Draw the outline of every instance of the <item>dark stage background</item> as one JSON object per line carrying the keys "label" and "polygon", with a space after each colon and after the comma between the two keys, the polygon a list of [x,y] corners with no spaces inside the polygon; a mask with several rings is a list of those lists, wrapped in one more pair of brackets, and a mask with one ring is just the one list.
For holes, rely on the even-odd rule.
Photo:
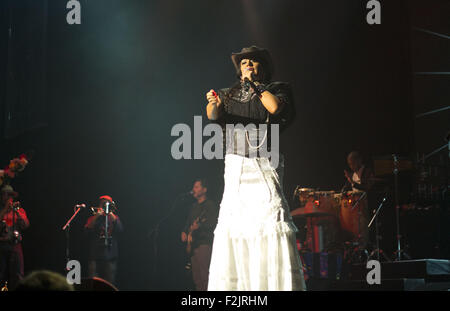
{"label": "dark stage background", "polygon": [[[373,157],[394,154],[412,156],[414,152],[414,112],[412,102],[411,28],[408,1],[382,1],[382,25],[367,25],[366,20],[366,1],[357,0],[337,1],[169,1],[81,0],[81,25],[67,25],[66,20],[66,1],[1,1],[2,138],[0,148],[0,163],[7,164],[10,159],[28,150],[35,150],[32,162],[13,182],[32,225],[24,235],[25,272],[43,268],[65,272],[65,236],[61,228],[72,214],[73,206],[80,202],[93,207],[99,195],[110,194],[117,203],[125,231],[120,237],[119,290],[183,290],[189,285],[184,275],[183,249],[179,240],[180,230],[189,207],[189,201],[180,199],[179,194],[190,190],[196,175],[209,179],[213,198],[219,202],[223,184],[223,160],[173,160],[171,156],[171,128],[178,123],[193,124],[193,115],[205,115],[205,93],[212,88],[217,89],[231,85],[235,79],[230,54],[250,45],[266,46],[271,52],[275,65],[275,80],[290,82],[294,91],[297,113],[296,122],[282,135],[282,150],[286,158],[285,193],[289,199],[297,185],[339,191],[344,182],[345,156],[353,149],[361,150],[370,164]],[[71,226],[71,257],[85,262],[86,257],[82,227],[88,215],[85,211]],[[386,229],[386,250],[394,246],[392,229]],[[7,33],[10,24],[15,31],[10,39]],[[386,216],[394,209],[389,205]]]}

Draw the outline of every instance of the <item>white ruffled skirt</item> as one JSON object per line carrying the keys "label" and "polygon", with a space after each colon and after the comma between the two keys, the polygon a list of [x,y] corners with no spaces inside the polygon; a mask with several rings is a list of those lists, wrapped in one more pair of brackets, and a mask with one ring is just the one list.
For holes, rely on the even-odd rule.
{"label": "white ruffled skirt", "polygon": [[220,209],[218,223],[214,233],[214,240],[209,273],[208,290],[217,291],[227,291],[231,290],[246,291],[281,291],[306,290],[301,261],[296,246],[296,239],[295,234],[297,230],[290,215],[288,205],[282,190],[282,180],[283,164],[281,160],[277,170],[273,169],[268,158],[248,158],[228,153],[225,158],[225,187]]}

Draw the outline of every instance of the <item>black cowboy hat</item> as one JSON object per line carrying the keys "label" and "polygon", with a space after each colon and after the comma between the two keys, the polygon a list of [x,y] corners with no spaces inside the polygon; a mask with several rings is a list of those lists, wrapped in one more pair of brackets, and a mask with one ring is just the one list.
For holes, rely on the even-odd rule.
{"label": "black cowboy hat", "polygon": [[266,75],[266,80],[270,80],[273,74],[274,70],[271,56],[267,49],[256,47],[258,46],[250,46],[252,47],[243,48],[240,52],[236,53],[232,53],[231,57],[234,65],[239,76],[240,74],[240,61],[245,58],[255,58],[263,63],[264,71]]}

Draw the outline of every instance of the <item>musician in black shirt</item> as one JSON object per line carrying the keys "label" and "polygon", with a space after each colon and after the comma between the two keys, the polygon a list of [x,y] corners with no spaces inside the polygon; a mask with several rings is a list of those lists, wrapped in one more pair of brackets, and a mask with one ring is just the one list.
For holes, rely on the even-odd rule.
{"label": "musician in black shirt", "polygon": [[187,219],[186,223],[181,234],[181,240],[186,243],[186,251],[191,258],[192,272],[193,279],[195,284],[196,290],[201,291],[207,290],[209,272],[209,268],[215,227],[217,223],[218,213],[218,207],[216,203],[207,198],[207,186],[205,180],[196,180],[193,185],[192,194],[196,200]]}
{"label": "musician in black shirt", "polygon": [[[363,249],[367,247],[369,240],[369,233],[368,226],[370,218],[370,211],[375,207],[374,196],[371,192],[372,188],[374,185],[374,175],[372,170],[364,164],[362,155],[357,151],[351,151],[347,157],[347,162],[351,172],[344,170],[344,174],[347,180],[347,182],[343,190],[347,189],[351,186],[352,193],[360,193],[360,196],[353,205],[354,210],[353,213],[355,227],[353,231],[354,235],[358,238],[360,245]],[[364,198],[362,195],[364,192]]]}

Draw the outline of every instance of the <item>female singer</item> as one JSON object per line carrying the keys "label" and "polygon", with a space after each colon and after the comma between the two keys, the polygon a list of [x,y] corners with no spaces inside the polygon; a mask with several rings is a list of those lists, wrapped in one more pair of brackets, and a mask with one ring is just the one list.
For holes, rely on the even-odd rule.
{"label": "female singer", "polygon": [[[265,144],[270,146],[270,139],[274,140],[270,132],[270,125],[278,124],[281,131],[289,125],[295,114],[290,87],[287,83],[270,81],[273,71],[272,61],[269,52],[265,49],[252,46],[232,55],[232,60],[236,69],[239,81],[230,88],[217,91],[211,90],[206,94],[208,118],[222,125],[226,140],[225,171],[225,186],[217,226],[215,230],[208,286],[208,290],[253,290],[273,290],[277,291],[306,290],[301,261],[297,251],[295,234],[297,230],[290,215],[288,205],[282,190],[283,164],[282,156],[277,167],[258,149]],[[267,132],[250,135],[250,127],[229,129],[227,125],[235,125],[264,124],[269,125]],[[236,141],[245,141],[245,148],[236,148]],[[259,152],[254,156],[250,156],[251,150]]]}

